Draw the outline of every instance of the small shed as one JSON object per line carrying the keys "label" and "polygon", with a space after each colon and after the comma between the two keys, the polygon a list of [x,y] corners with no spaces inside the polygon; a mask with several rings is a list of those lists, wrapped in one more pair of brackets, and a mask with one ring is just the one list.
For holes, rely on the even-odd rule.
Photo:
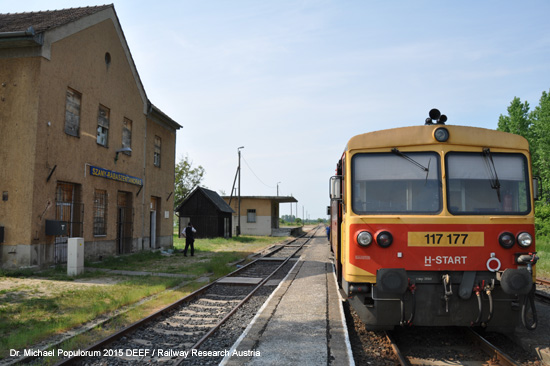
{"label": "small shed", "polygon": [[181,231],[191,222],[197,231],[195,235],[196,238],[205,238],[222,237],[227,238],[232,236],[232,218],[233,210],[215,191],[200,187],[196,187],[189,195],[176,209],[179,217],[179,234],[181,237]]}

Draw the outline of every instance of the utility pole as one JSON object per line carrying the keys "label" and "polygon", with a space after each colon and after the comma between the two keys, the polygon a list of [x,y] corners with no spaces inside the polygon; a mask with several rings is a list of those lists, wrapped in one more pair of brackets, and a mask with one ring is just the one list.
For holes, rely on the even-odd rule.
{"label": "utility pole", "polygon": [[277,196],[279,196],[279,183],[280,183],[282,182],[277,182]]}
{"label": "utility pole", "polygon": [[245,147],[243,146],[242,146],[238,148],[238,222],[237,226],[236,235],[239,236],[241,232],[241,151],[239,151]]}

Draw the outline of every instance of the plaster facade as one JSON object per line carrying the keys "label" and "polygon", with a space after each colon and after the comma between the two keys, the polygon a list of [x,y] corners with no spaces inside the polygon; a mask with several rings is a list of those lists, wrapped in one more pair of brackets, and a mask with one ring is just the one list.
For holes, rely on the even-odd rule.
{"label": "plaster facade", "polygon": [[[240,233],[244,235],[265,236],[270,236],[274,235],[274,230],[279,228],[279,203],[298,202],[293,196],[241,196],[240,211]],[[233,235],[237,235],[237,227],[239,224],[239,217],[238,198],[224,196],[223,198],[234,211],[232,221],[232,229]]]}
{"label": "plaster facade", "polygon": [[[66,255],[63,251],[63,241],[70,236],[84,237],[85,243],[85,258],[94,259],[104,256],[172,246],[175,150],[176,130],[182,127],[149,103],[132,59],[113,6],[92,8],[98,11],[40,33],[41,43],[28,45],[11,38],[12,32],[0,32],[0,185],[0,226],[4,228],[4,239],[0,246],[0,261],[3,268],[38,267],[66,261]],[[67,222],[68,227],[65,235],[46,235],[47,221]],[[43,17],[56,16],[57,12],[44,12]],[[131,151],[116,152],[127,144]],[[77,117],[76,130],[70,120]]]}

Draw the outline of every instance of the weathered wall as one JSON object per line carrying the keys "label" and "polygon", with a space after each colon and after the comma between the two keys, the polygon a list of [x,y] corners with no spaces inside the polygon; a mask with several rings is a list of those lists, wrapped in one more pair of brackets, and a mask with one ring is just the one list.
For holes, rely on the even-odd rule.
{"label": "weathered wall", "polygon": [[[1,151],[0,192],[8,192],[8,201],[0,201],[0,226],[5,226],[5,242],[1,244],[0,259],[3,267],[38,266],[53,263],[53,236],[45,235],[45,220],[56,220],[56,187],[61,181],[78,185],[79,193],[75,200],[84,204],[83,231],[86,257],[98,257],[117,253],[118,192],[129,192],[133,206],[133,237],[131,244],[133,250],[148,249],[151,197],[158,197],[157,246],[172,246],[173,195],[175,148],[175,130],[146,118],[148,103],[127,48],[114,14],[110,9],[105,13],[93,16],[85,23],[73,24],[56,29],[46,36],[42,53],[0,49],[0,141]],[[78,136],[69,135],[65,131],[66,94],[69,87],[81,94],[80,117],[80,131]],[[94,193],[96,189],[105,190],[107,195],[106,235],[94,235]],[[90,165],[143,179],[144,187],[90,175]],[[108,143],[105,147],[97,143],[98,113],[100,104],[110,109]],[[125,118],[132,121],[131,155],[120,153],[115,163],[116,150],[122,147],[123,122]],[[162,162],[160,168],[153,165],[154,136],[160,136],[162,140]],[[25,57],[29,54],[41,54],[46,57]]]}
{"label": "weathered wall", "polygon": [[40,63],[38,58],[29,58],[22,61],[15,59],[2,60],[0,71],[0,147],[0,192],[2,196],[0,203],[0,226],[5,226],[5,233],[4,244],[0,255],[5,262],[16,263],[15,253],[17,244],[30,243],[32,234],[31,230],[32,222],[31,217],[35,149],[37,144],[36,125],[36,120],[38,112],[38,95],[36,81],[40,71]]}
{"label": "weathered wall", "polygon": [[[263,199],[245,198],[241,197],[241,218],[240,222],[241,228],[241,234],[246,235],[252,235],[267,236],[271,235],[271,221],[272,207],[271,200]],[[238,225],[238,199],[234,196],[230,205],[235,212],[233,215],[232,223],[233,229],[233,235],[236,235],[236,228]],[[256,223],[247,223],[247,209],[256,209]],[[229,203],[228,199],[224,198],[225,202]]]}

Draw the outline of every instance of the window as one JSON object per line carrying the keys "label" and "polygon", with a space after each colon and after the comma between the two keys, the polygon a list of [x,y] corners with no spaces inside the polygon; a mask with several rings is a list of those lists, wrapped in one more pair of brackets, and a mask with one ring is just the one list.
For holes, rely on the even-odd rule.
{"label": "window", "polygon": [[94,211],[93,232],[94,236],[102,236],[106,235],[106,230],[107,208],[107,194],[105,190],[100,190],[96,189],[94,193]]}
{"label": "window", "polygon": [[448,208],[450,213],[458,215],[463,214],[484,215],[488,214],[495,215],[510,215],[527,214],[530,210],[530,202],[528,178],[528,167],[526,158],[523,154],[500,153],[491,153],[488,149],[484,152],[474,153],[448,153],[446,159],[448,200]]}
{"label": "window", "polygon": [[154,165],[158,167],[160,167],[161,155],[161,139],[159,136],[155,136],[154,145]]}
{"label": "window", "polygon": [[[122,143],[122,147],[125,148],[131,148],[132,134],[132,121],[124,117],[123,124]],[[124,152],[124,154],[131,155],[131,152],[127,151],[129,152]]]}
{"label": "window", "polygon": [[254,209],[248,209],[247,212],[247,222],[250,223],[256,223],[256,210]]}
{"label": "window", "polygon": [[81,102],[81,94],[69,88],[68,90],[67,88],[66,99],[65,124],[65,133],[72,136],[79,137],[80,116]]}
{"label": "window", "polygon": [[109,124],[110,110],[101,105],[99,106],[98,115],[97,142],[97,144],[107,147],[108,145],[108,136]]}
{"label": "window", "polygon": [[[80,203],[81,191],[81,185],[67,182],[58,182],[56,189],[56,220],[66,221],[68,224],[68,237],[78,237],[82,236],[83,230],[83,221],[84,207],[82,203]],[[65,256],[66,254],[61,253],[60,256]]]}
{"label": "window", "polygon": [[368,154],[364,153],[354,155],[352,159],[352,210],[359,214],[416,214],[420,213],[427,214],[436,214],[442,210],[442,197],[439,164],[439,155],[432,152],[401,152],[396,149],[396,153],[376,153]]}

